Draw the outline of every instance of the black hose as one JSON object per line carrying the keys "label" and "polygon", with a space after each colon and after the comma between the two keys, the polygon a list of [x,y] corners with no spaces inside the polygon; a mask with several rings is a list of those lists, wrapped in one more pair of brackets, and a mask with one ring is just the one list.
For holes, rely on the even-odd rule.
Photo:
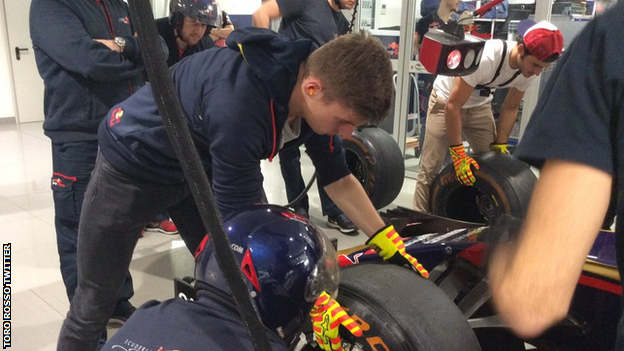
{"label": "black hose", "polygon": [[316,179],[317,173],[317,171],[315,171],[312,176],[310,180],[304,189],[295,199],[284,206],[284,207],[288,207],[293,208],[304,198]]}
{"label": "black hose", "polygon": [[170,140],[181,165],[204,224],[211,236],[210,244],[229,287],[238,306],[239,312],[248,331],[255,349],[261,351],[271,351],[270,344],[264,328],[256,313],[239,267],[230,248],[230,244],[223,228],[222,221],[218,212],[210,184],[208,180],[193,142],[181,104],[174,88],[172,77],[169,73],[166,64],[166,58],[161,48],[149,0],[129,0],[129,6],[137,28],[139,42],[155,100]]}

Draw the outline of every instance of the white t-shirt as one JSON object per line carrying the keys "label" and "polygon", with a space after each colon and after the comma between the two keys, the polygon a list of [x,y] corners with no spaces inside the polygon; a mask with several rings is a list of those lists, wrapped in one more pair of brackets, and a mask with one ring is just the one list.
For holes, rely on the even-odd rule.
{"label": "white t-shirt", "polygon": [[286,143],[299,137],[301,132],[301,118],[296,118],[293,122],[292,127],[288,122],[284,124],[282,132],[279,147],[280,151]]}
{"label": "white t-shirt", "polygon": [[[461,77],[467,83],[472,87],[488,84],[494,77],[495,73],[498,68],[503,51],[503,42],[500,40],[487,40],[484,49],[478,69],[473,73],[469,75]],[[501,87],[499,88],[513,87],[521,91],[526,91],[530,85],[538,76],[534,76],[527,78],[520,74],[509,84],[503,86],[499,86],[506,82],[514,76],[518,70],[511,68],[509,64],[510,54],[517,42],[512,41],[507,41],[507,50],[502,68],[496,80],[487,86],[492,87]],[[438,98],[442,101],[447,101],[453,88],[455,77],[444,76],[438,75],[433,86]],[[480,91],[476,88],[462,108],[470,108],[482,105],[492,100],[492,95],[486,96],[480,96]]]}

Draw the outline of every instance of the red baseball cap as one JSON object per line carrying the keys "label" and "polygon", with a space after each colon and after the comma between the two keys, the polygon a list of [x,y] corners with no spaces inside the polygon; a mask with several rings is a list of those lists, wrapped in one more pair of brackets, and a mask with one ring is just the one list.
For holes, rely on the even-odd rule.
{"label": "red baseball cap", "polygon": [[552,62],[559,58],[562,53],[564,42],[563,37],[559,29],[548,21],[542,21],[538,23],[527,19],[518,23],[517,29],[520,36],[523,40],[524,45],[531,55],[535,56],[539,60],[545,62]]}

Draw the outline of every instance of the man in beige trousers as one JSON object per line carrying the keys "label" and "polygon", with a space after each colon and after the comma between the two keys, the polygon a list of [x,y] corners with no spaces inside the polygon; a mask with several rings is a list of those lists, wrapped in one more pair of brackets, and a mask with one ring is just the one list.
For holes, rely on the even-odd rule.
{"label": "man in beige trousers", "polygon": [[[430,192],[433,181],[442,166],[447,148],[451,154],[458,181],[467,186],[473,185],[475,181],[471,166],[478,170],[479,166],[474,159],[466,155],[462,140],[462,132],[476,154],[491,150],[506,152],[508,138],[516,120],[519,106],[526,90],[539,74],[561,55],[563,48],[563,38],[560,31],[546,20],[536,24],[531,21],[523,21],[518,26],[518,31],[521,36],[516,42],[497,40],[490,40],[485,44],[478,70],[471,74],[463,77],[437,76],[429,102],[425,140],[421,156],[421,163],[417,177],[414,198],[414,208],[419,211],[430,212]],[[509,88],[509,92],[504,102],[496,126],[491,107],[492,93],[495,88]]]}

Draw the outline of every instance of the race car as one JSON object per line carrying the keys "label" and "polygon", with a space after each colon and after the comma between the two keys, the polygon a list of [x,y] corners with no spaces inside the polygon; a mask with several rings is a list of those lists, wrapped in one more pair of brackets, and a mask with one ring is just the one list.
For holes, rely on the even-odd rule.
{"label": "race car", "polygon": [[601,230],[590,253],[579,281],[569,313],[566,319],[535,340],[522,340],[513,335],[492,309],[486,273],[486,256],[493,243],[512,241],[522,221],[511,217],[501,217],[493,227],[486,227],[479,223],[465,222],[422,213],[400,207],[383,213],[384,220],[394,223],[401,236],[405,238],[406,251],[420,261],[432,274],[427,281],[409,270],[382,263],[380,257],[368,247],[357,247],[339,252],[339,261],[342,268],[339,300],[365,329],[363,337],[357,338],[345,333],[343,338],[345,350],[525,350],[527,343],[541,350],[613,350],[622,292],[615,256],[615,233]]}

